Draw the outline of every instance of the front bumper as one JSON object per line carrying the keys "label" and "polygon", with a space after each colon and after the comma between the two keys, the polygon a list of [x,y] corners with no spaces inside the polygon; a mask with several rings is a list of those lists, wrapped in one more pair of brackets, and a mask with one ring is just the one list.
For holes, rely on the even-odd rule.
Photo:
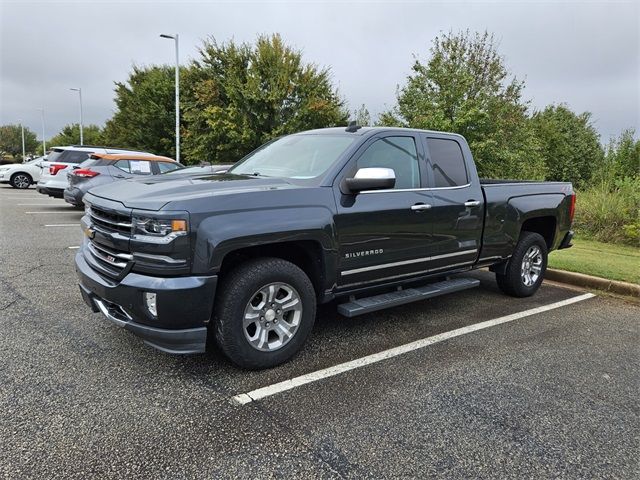
{"label": "front bumper", "polygon": [[[88,265],[81,248],[76,256],[75,261],[82,296],[85,302],[95,312],[100,312],[111,321],[142,338],[145,343],[167,353],[180,354],[201,353],[205,351],[208,325],[211,315],[218,276],[208,276],[161,278],[131,273],[127,274],[122,281],[116,282],[101,276]],[[144,304],[144,292],[157,293],[157,317],[152,316]]]}
{"label": "front bumper", "polygon": [[48,195],[55,198],[63,198],[64,196],[64,189],[60,188],[44,187],[46,186],[37,185],[36,188],[37,192],[43,194]]}
{"label": "front bumper", "polygon": [[82,200],[84,196],[84,192],[78,188],[74,188],[70,187],[63,191],[63,197],[66,202],[79,207],[84,205]]}

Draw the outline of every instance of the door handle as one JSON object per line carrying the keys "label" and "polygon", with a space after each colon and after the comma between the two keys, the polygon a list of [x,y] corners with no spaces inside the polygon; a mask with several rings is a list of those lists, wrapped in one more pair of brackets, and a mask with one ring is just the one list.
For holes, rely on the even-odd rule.
{"label": "door handle", "polygon": [[479,201],[473,200],[471,200],[464,203],[465,208],[466,207],[474,207],[479,206],[481,202]]}
{"label": "door handle", "polygon": [[416,204],[411,206],[411,210],[416,211],[420,211],[427,210],[431,209],[432,206],[429,204]]}

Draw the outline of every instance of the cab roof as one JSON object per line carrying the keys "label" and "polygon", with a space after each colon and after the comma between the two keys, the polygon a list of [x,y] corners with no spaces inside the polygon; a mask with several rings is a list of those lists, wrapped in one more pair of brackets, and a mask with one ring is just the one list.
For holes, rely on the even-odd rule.
{"label": "cab roof", "polygon": [[122,160],[144,160],[151,161],[164,162],[179,163],[174,160],[168,157],[160,156],[149,154],[132,154],[120,153],[116,154],[108,153],[95,153],[90,156],[93,158],[98,158],[106,160],[111,160],[115,161]]}

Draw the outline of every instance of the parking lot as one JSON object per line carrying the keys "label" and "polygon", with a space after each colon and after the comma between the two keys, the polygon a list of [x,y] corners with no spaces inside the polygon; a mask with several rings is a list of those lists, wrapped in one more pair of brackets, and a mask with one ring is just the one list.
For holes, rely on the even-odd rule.
{"label": "parking lot", "polygon": [[[29,189],[22,192],[0,185],[0,474],[7,478],[124,478],[134,476],[150,478],[287,478],[510,477],[634,478],[638,475],[639,433],[638,387],[640,306],[601,295],[555,305],[586,293],[546,283],[533,298],[517,299],[501,295],[488,271],[472,274],[482,280],[481,288],[351,319],[339,317],[333,304],[321,307],[311,340],[295,359],[279,368],[258,372],[239,371],[214,350],[202,356],[180,357],[160,353],[88,309],[79,296],[72,259],[83,236],[77,224],[83,212]],[[450,339],[438,337],[399,351],[394,348],[456,330]],[[500,319],[488,328],[457,330]],[[259,400],[256,390],[271,387]],[[351,362],[338,371],[330,368]]]}

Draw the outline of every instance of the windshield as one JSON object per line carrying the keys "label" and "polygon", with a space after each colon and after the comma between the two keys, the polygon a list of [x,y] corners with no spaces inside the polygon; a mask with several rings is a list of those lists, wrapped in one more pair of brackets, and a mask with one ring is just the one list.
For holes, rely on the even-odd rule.
{"label": "windshield", "polygon": [[287,136],[268,144],[246,157],[238,164],[230,169],[227,173],[266,176],[271,176],[298,179],[308,179],[317,177],[323,174],[353,142],[355,138],[351,136],[341,135],[308,135],[300,134]]}

